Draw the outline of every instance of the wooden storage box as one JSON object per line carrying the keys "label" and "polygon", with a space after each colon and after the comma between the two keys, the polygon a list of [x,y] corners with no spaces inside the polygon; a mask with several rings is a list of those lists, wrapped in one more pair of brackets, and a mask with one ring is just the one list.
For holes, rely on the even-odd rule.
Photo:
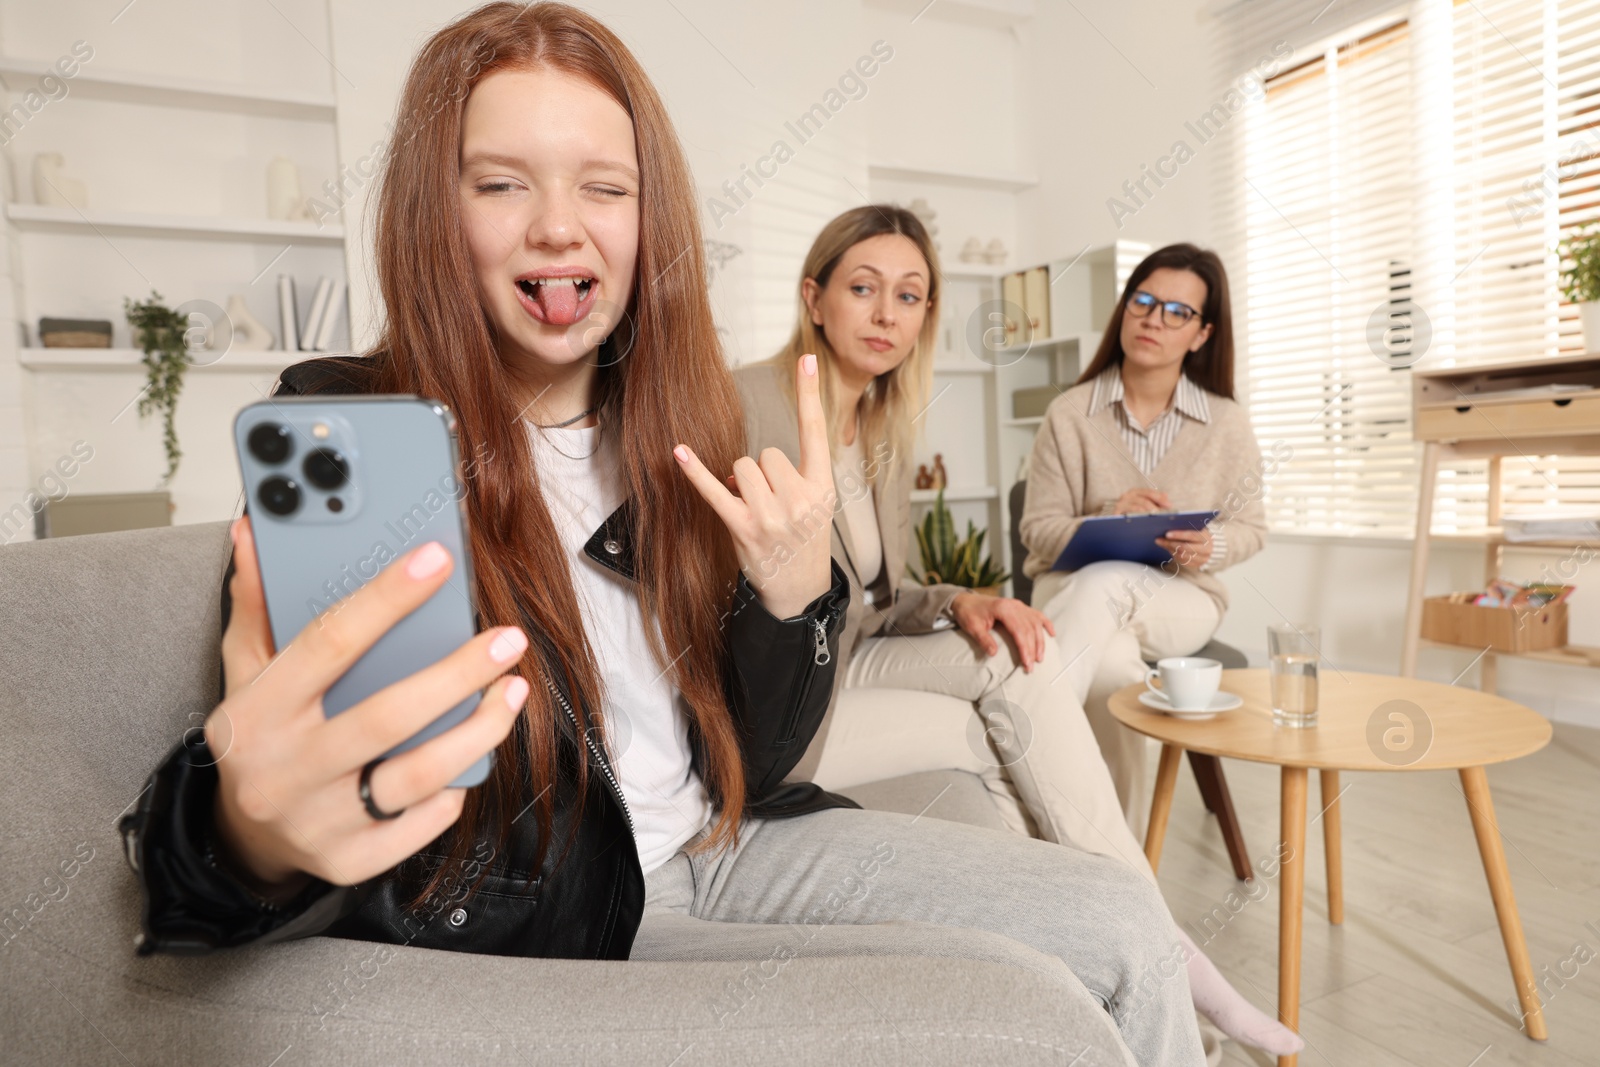
{"label": "wooden storage box", "polygon": [[35,533],[38,538],[70,536],[166,526],[172,525],[173,507],[169,490],[147,492],[103,494],[74,493],[59,499],[51,499],[35,518]]}
{"label": "wooden storage box", "polygon": [[1448,597],[1424,598],[1421,635],[1426,640],[1514,653],[1545,650],[1562,647],[1568,643],[1568,611],[1566,602],[1548,604],[1539,608],[1486,607],[1473,604],[1452,602]]}
{"label": "wooden storage box", "polygon": [[1052,384],[1013,390],[1012,416],[1019,419],[1026,418],[1042,417],[1051,402],[1065,391],[1066,386]]}

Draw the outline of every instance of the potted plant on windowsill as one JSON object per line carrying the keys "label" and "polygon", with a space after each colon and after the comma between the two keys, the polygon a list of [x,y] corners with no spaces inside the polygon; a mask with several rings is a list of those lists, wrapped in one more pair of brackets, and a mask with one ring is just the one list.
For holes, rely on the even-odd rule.
{"label": "potted plant on windowsill", "polygon": [[1559,249],[1563,261],[1570,259],[1570,266],[1562,267],[1561,278],[1563,292],[1567,299],[1578,305],[1585,353],[1600,351],[1600,231],[1591,228],[1560,241]]}
{"label": "potted plant on windowsill", "polygon": [[908,561],[907,569],[913,578],[923,585],[946,584],[961,586],[986,595],[997,595],[1010,573],[995,566],[982,548],[988,530],[978,530],[969,518],[966,536],[958,541],[955,534],[953,515],[945,504],[942,487],[937,494],[931,510],[915,530],[922,561],[920,574]]}

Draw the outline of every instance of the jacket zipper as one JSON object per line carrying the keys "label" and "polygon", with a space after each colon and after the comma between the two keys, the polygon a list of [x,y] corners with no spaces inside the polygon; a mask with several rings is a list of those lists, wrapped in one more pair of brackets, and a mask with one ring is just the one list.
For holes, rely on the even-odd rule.
{"label": "jacket zipper", "polygon": [[798,727],[798,718],[808,696],[818,666],[826,665],[832,658],[827,646],[827,628],[837,613],[831,608],[819,618],[811,621],[814,649],[810,662],[803,665],[801,678],[798,683],[779,738],[778,744],[788,744],[794,742]]}
{"label": "jacket zipper", "polygon": [[631,812],[621,790],[619,783],[612,773],[607,762],[589,734],[583,730],[568,700],[562,691],[545,674],[544,679],[548,688],[557,699],[573,724],[575,729],[583,738],[588,749],[594,756],[605,778],[611,786],[627,821],[631,836],[636,837]]}

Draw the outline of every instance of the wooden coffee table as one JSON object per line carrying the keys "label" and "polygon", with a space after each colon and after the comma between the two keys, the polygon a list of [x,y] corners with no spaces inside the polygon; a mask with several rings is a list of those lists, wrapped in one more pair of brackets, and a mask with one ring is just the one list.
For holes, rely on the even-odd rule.
{"label": "wooden coffee table", "polygon": [[[1459,774],[1529,1037],[1543,1040],[1547,1034],[1484,767],[1528,755],[1547,745],[1553,733],[1549,722],[1531,709],[1490,693],[1413,679],[1323,668],[1320,679],[1319,724],[1307,730],[1274,725],[1269,700],[1269,675],[1266,669],[1224,670],[1221,688],[1244,698],[1243,706],[1205,721],[1188,721],[1150,710],[1137,701],[1144,684],[1130,685],[1111,696],[1110,711],[1125,725],[1163,743],[1145,847],[1152,868],[1158,865],[1180,761],[1184,750],[1281,766],[1281,829],[1283,845],[1280,906],[1279,1019],[1298,1031],[1308,769],[1320,770],[1330,923],[1342,923],[1343,907],[1339,807],[1339,772],[1457,770]],[[1280,1067],[1294,1067],[1296,1055],[1279,1058]]]}

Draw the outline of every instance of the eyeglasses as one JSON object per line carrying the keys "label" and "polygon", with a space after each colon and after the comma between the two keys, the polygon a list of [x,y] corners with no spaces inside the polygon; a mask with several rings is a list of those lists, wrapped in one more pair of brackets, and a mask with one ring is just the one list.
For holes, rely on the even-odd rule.
{"label": "eyeglasses", "polygon": [[1162,321],[1165,326],[1172,328],[1179,328],[1187,325],[1191,320],[1200,317],[1200,312],[1188,305],[1179,301],[1160,301],[1153,295],[1142,290],[1137,290],[1128,299],[1126,307],[1137,318],[1147,318],[1158,305],[1162,310]]}

